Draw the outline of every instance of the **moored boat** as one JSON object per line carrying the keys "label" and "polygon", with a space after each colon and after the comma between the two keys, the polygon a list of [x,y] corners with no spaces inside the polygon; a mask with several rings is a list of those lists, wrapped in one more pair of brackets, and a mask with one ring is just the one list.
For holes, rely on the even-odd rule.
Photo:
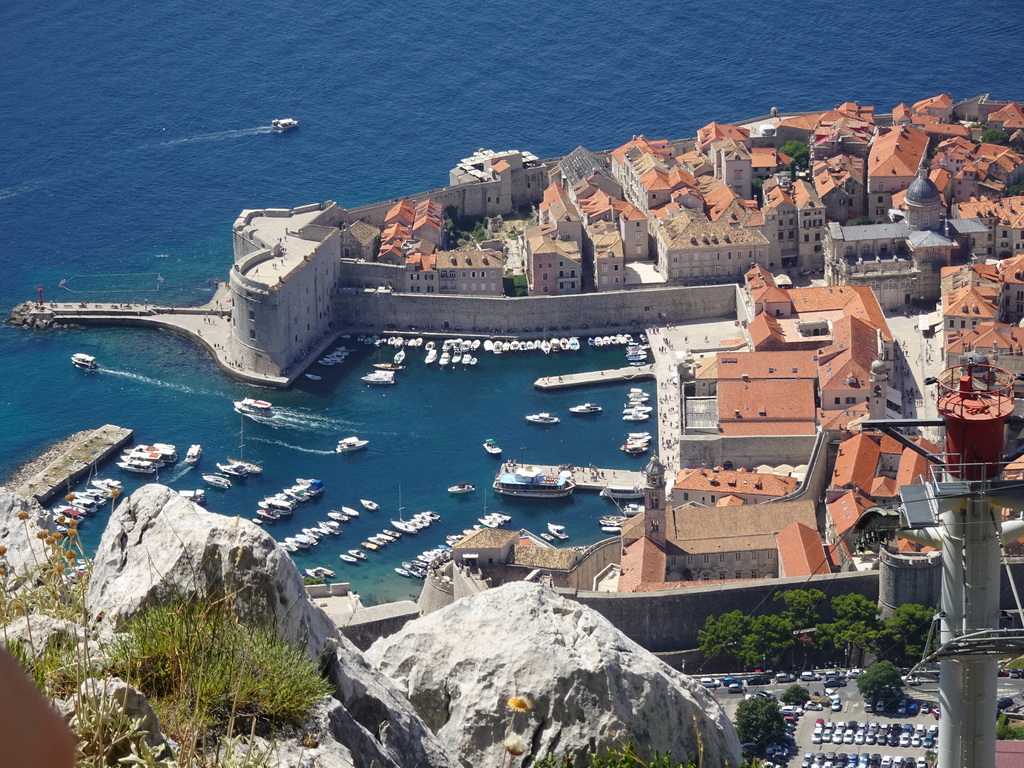
{"label": "moored boat", "polygon": [[194,464],[198,462],[202,453],[202,449],[200,444],[192,444],[188,450],[185,459],[186,463],[190,464]]}
{"label": "moored boat", "polygon": [[502,450],[495,440],[489,438],[483,443],[483,447],[490,455],[500,455],[502,452]]}
{"label": "moored boat", "polygon": [[361,380],[372,385],[391,385],[396,384],[394,372],[389,370],[376,370],[361,377]]}
{"label": "moored boat", "polygon": [[500,472],[496,477],[492,486],[497,492],[506,495],[539,498],[553,498],[571,495],[575,488],[575,484],[570,471],[564,470],[553,476],[544,474],[541,470],[532,466],[517,466],[513,472]]}
{"label": "moored boat", "polygon": [[592,403],[587,402],[583,404],[568,408],[571,413],[581,415],[602,413],[602,407]]}
{"label": "moored boat", "polygon": [[372,500],[364,499],[360,499],[360,504],[368,511],[377,511],[380,509],[380,505]]}
{"label": "moored boat", "polygon": [[202,477],[206,483],[216,488],[224,490],[228,489],[232,486],[230,479],[218,474],[204,474]]}
{"label": "moored boat", "polygon": [[474,486],[467,482],[462,482],[447,488],[448,492],[452,494],[466,494],[475,491],[475,486]]}
{"label": "moored boat", "polygon": [[561,419],[546,412],[542,412],[540,413],[527,415],[525,418],[526,421],[535,424],[558,424]]}

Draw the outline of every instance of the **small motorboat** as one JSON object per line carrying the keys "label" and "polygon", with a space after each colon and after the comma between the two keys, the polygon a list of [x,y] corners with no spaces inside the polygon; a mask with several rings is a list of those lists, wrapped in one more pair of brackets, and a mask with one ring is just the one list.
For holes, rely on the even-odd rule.
{"label": "small motorboat", "polygon": [[359,517],[360,513],[356,509],[346,506],[342,506],[341,509],[342,513],[346,515],[350,518],[355,518]]}
{"label": "small motorboat", "polygon": [[359,560],[367,560],[367,555],[359,549],[352,549],[348,550],[348,554],[353,557]]}
{"label": "small motorboat", "polygon": [[360,504],[368,511],[374,512],[380,510],[380,505],[372,500],[364,499],[360,499]]}
{"label": "small motorboat", "polygon": [[89,370],[94,370],[98,368],[98,363],[95,357],[82,353],[74,353],[71,358],[73,365],[82,369]]}
{"label": "small motorboat", "polygon": [[366,375],[361,377],[361,380],[369,384],[376,385],[392,385],[396,383],[394,372],[390,370],[376,370]]}
{"label": "small motorboat", "polygon": [[311,578],[319,578],[323,579],[336,577],[334,571],[324,567],[317,566],[317,567],[310,568],[305,570],[305,575]]}
{"label": "small motorboat", "polygon": [[490,455],[499,455],[503,452],[501,448],[494,439],[488,439],[483,443],[483,447]]}
{"label": "small motorboat", "polygon": [[298,127],[299,123],[298,119],[288,118],[282,118],[280,119],[272,119],[270,127],[273,132],[278,133],[286,132],[294,129]]}
{"label": "small motorboat", "polygon": [[342,561],[350,563],[357,563],[360,561],[355,557],[348,554],[343,553],[338,556]]}
{"label": "small motorboat", "polygon": [[222,475],[216,474],[204,474],[202,477],[207,484],[220,489],[225,490],[230,488],[232,484],[230,479]]}
{"label": "small motorboat", "polygon": [[341,453],[355,451],[363,448],[367,446],[370,441],[361,439],[355,436],[350,436],[339,441],[335,449],[336,452]]}
{"label": "small motorboat", "polygon": [[202,453],[202,449],[200,444],[192,444],[188,450],[185,459],[186,463],[190,464],[194,464],[198,462]]}
{"label": "small motorboat", "polygon": [[558,424],[561,419],[546,412],[542,412],[540,413],[527,415],[525,418],[527,422],[535,424]]}
{"label": "small motorboat", "polygon": [[602,407],[588,402],[581,405],[574,406],[569,408],[569,411],[574,414],[586,415],[587,414],[596,414],[602,412]]}
{"label": "small motorboat", "polygon": [[452,486],[447,489],[450,494],[465,494],[475,491],[475,487],[469,483],[463,482]]}
{"label": "small motorboat", "polygon": [[339,522],[347,522],[351,519],[348,516],[341,512],[332,510],[327,513],[327,516],[332,520]]}
{"label": "small motorboat", "polygon": [[206,500],[205,491],[202,489],[196,489],[194,490],[179,490],[178,493],[183,497],[201,506],[205,506]]}
{"label": "small motorboat", "polygon": [[372,551],[376,551],[380,549],[379,545],[373,542],[365,541],[361,543],[362,548]]}
{"label": "small motorboat", "polygon": [[323,378],[322,377],[318,375],[310,373],[305,373],[307,374],[304,374],[306,378],[315,381],[319,381]]}

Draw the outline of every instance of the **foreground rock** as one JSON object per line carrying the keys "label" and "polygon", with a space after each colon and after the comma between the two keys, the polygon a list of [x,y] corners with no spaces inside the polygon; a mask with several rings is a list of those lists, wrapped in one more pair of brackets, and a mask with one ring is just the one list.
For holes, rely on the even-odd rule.
{"label": "foreground rock", "polygon": [[211,597],[229,595],[237,614],[250,620],[276,621],[282,638],[307,647],[310,656],[319,659],[336,693],[316,706],[297,739],[284,734],[270,742],[257,738],[258,746],[284,765],[323,768],[442,768],[458,765],[389,680],[371,667],[358,649],[341,636],[325,613],[310,600],[292,560],[266,532],[249,522],[204,511],[165,486],[147,485],[118,506],[111,517],[96,554],[86,599],[87,609],[105,629],[115,628],[144,609],[175,596]]}
{"label": "foreground rock", "polygon": [[[705,766],[739,765],[739,744],[733,727],[715,699],[695,681],[675,671],[623,635],[599,614],[536,584],[514,583],[470,597],[406,625],[399,633],[375,642],[366,657],[400,686],[421,717],[450,751],[458,755],[464,766],[501,765],[510,721],[525,743],[526,755],[577,755],[576,765],[583,765],[588,753],[619,745],[629,735],[641,748],[671,753],[673,764],[692,759]],[[512,695],[529,696],[534,709],[514,716],[505,703]]]}
{"label": "foreground rock", "polygon": [[86,598],[86,610],[103,625],[116,628],[144,609],[176,596],[227,597],[238,614],[250,620],[275,622],[281,638],[306,647],[312,659],[331,649],[338,631],[326,614],[309,599],[301,577],[288,554],[279,548],[273,538],[249,521],[206,512],[166,486],[150,484],[137,491],[113,511],[97,550]]}
{"label": "foreground rock", "polygon": [[0,487],[0,546],[6,548],[0,561],[5,567],[8,586],[15,589],[25,577],[32,577],[42,563],[49,559],[50,553],[44,542],[37,537],[41,531],[51,535],[55,530],[52,514],[33,501],[28,501],[18,496],[5,487]]}

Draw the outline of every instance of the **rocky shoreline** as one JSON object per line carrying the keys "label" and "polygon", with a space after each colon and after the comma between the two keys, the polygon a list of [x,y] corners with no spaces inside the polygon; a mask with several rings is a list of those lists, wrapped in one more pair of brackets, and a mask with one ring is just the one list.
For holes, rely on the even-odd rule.
{"label": "rocky shoreline", "polygon": [[38,311],[35,302],[23,302],[12,309],[5,323],[24,328],[43,330],[53,327],[56,323],[54,315],[50,313]]}

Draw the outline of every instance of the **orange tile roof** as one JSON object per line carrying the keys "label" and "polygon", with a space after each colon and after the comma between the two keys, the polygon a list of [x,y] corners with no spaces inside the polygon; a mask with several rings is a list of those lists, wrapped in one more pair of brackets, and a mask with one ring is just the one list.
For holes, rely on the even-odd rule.
{"label": "orange tile roof", "polygon": [[644,536],[624,547],[620,563],[621,571],[618,581],[618,591],[623,592],[629,592],[636,591],[641,584],[663,582],[666,574],[665,570],[666,560],[665,553],[653,542]]}
{"label": "orange tile roof", "polygon": [[999,274],[1003,282],[1010,283],[1017,283],[1024,282],[1024,253],[1019,253],[1009,258],[1003,259],[998,268]]}
{"label": "orange tile roof", "polygon": [[750,133],[748,129],[730,124],[720,124],[716,122],[712,122],[707,125],[699,129],[697,133],[697,140],[698,144],[703,145],[722,139],[732,139],[742,143],[749,140]]}
{"label": "orange tile roof", "polygon": [[921,131],[913,127],[902,126],[891,129],[874,140],[868,158],[868,177],[911,177],[915,175],[928,145],[928,137]]}
{"label": "orange tile roof", "polygon": [[799,522],[794,522],[776,534],[776,540],[779,554],[780,576],[796,577],[830,573],[821,538],[818,532]]}
{"label": "orange tile roof", "polygon": [[868,418],[870,414],[870,404],[863,401],[857,404],[845,407],[841,410],[821,411],[819,415],[821,428],[826,431],[837,431],[859,429],[859,423]]}
{"label": "orange tile roof", "polygon": [[409,200],[402,200],[389,209],[385,216],[384,225],[396,222],[408,227],[411,226],[415,218],[415,206]]}
{"label": "orange tile roof", "polygon": [[800,130],[812,131],[818,123],[824,113],[817,112],[785,118],[776,123],[776,128],[794,128]]}
{"label": "orange tile roof", "polygon": [[684,468],[679,470],[673,483],[673,491],[699,492],[732,495],[739,493],[766,498],[777,498],[794,492],[799,484],[795,478],[779,475],[753,472],[745,469],[736,470],[693,468]]}
{"label": "orange tile roof", "polygon": [[975,350],[984,351],[998,351],[1003,354],[1024,355],[1024,328],[1003,323],[993,322],[980,322],[972,329],[965,329],[948,332],[946,339],[946,355],[960,355]]}
{"label": "orange tile roof", "polygon": [[650,154],[665,159],[671,159],[675,153],[666,139],[647,139],[644,135],[635,137],[618,148],[612,151],[612,156],[622,164],[627,164],[627,154],[631,150],[637,150],[644,154]]}
{"label": "orange tile roof", "polygon": [[[917,484],[927,482],[930,478],[930,463],[924,456],[910,449],[906,449],[902,453],[895,481],[897,486]],[[923,438],[919,438],[913,441],[933,454],[938,452],[937,446]]]}
{"label": "orange tile roof", "polygon": [[857,317],[881,332],[883,340],[892,341],[892,337],[883,313],[871,288],[867,286],[821,286],[813,287],[788,289],[788,293],[793,305],[793,309],[797,314],[835,310],[842,310],[845,314]]}
{"label": "orange tile roof", "polygon": [[910,108],[904,103],[900,103],[893,109],[892,114],[893,122],[896,123],[906,120],[910,121],[911,112]]}
{"label": "orange tile roof", "polygon": [[869,507],[873,506],[872,502],[854,491],[850,490],[830,503],[826,505],[826,509],[832,521],[836,535],[841,537],[851,529]]}
{"label": "orange tile roof", "polygon": [[749,151],[751,158],[751,162],[752,168],[776,168],[789,162],[781,160],[783,156],[775,147],[752,147]]}
{"label": "orange tile roof", "polygon": [[726,506],[739,506],[745,503],[743,499],[733,495],[728,495],[719,498],[715,506],[723,507]]}
{"label": "orange tile roof", "polygon": [[1011,102],[988,116],[989,121],[1002,122],[1004,131],[1008,128],[1019,128],[1024,127],[1024,111],[1019,103]]}
{"label": "orange tile roof", "polygon": [[943,93],[936,96],[930,97],[917,102],[913,106],[913,111],[919,113],[924,112],[930,108],[947,109],[952,107],[953,101],[951,95]]}
{"label": "orange tile roof", "polygon": [[992,218],[1001,226],[1017,229],[1024,229],[1024,195],[993,200],[986,197],[973,198],[969,201],[957,204],[957,209],[961,218]]}
{"label": "orange tile roof", "polygon": [[492,164],[492,169],[496,172],[501,173],[505,171],[510,169],[512,167],[503,159],[497,162]]}
{"label": "orange tile roof", "polygon": [[747,328],[755,349],[759,351],[770,348],[778,348],[785,343],[785,337],[780,324],[777,320],[766,313],[759,313]]}
{"label": "orange tile roof", "polygon": [[873,123],[875,106],[862,106],[855,102],[846,102],[836,106],[835,111],[854,117],[866,122]]}
{"label": "orange tile roof", "polygon": [[813,379],[817,377],[816,353],[812,351],[756,352],[721,352],[716,355],[718,380],[762,379]]}
{"label": "orange tile roof", "polygon": [[998,288],[970,283],[942,296],[943,317],[969,317],[979,319],[992,320],[998,315]]}
{"label": "orange tile roof", "polygon": [[747,382],[740,380],[720,381],[718,385],[719,433],[726,435],[780,435],[813,434],[816,430],[815,385],[813,381],[805,379],[791,380],[754,380]]}

